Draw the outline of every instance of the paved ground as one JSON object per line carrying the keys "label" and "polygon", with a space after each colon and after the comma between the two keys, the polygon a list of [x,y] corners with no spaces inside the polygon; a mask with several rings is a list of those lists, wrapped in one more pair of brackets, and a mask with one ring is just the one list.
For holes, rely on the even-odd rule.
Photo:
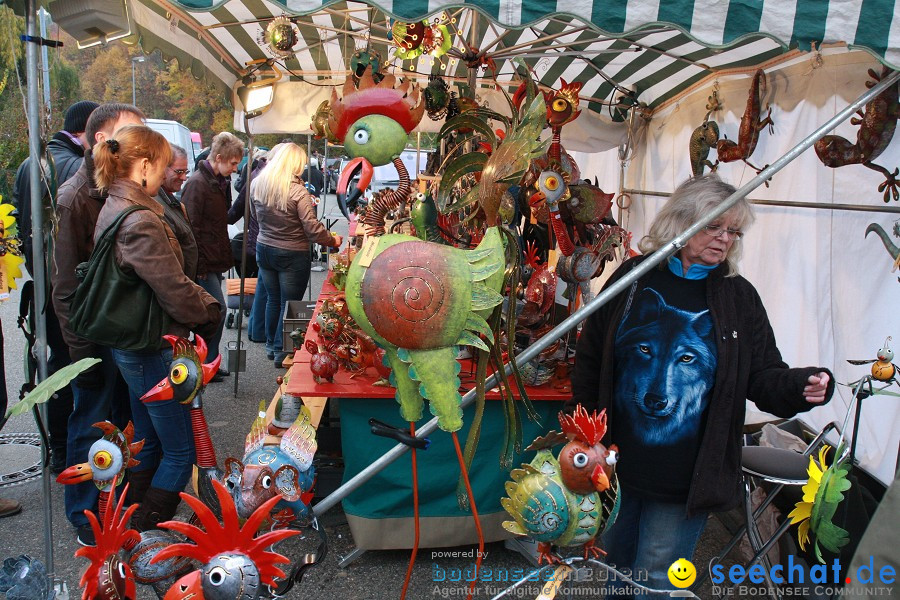
{"label": "paved ground", "polygon": [[[373,551],[365,554],[346,568],[339,568],[338,559],[353,550],[353,542],[344,516],[339,505],[323,516],[322,522],[329,539],[329,554],[287,597],[327,600],[334,598],[375,599],[398,598],[408,559],[407,551]],[[47,554],[44,503],[50,506],[53,563],[56,578],[66,581],[70,588],[76,588],[85,561],[73,557],[77,547],[74,532],[63,515],[62,487],[54,482],[49,484],[49,495],[45,497],[42,481],[38,478],[19,485],[0,488],[0,496],[15,498],[25,506],[21,515],[0,519],[0,559],[25,554],[43,560]],[[205,410],[219,458],[241,455],[247,428],[260,400],[269,400],[276,389],[275,377],[280,373],[266,357],[262,344],[249,343],[247,355],[248,370],[240,375],[238,390],[234,395],[234,376],[209,386],[204,396]],[[408,598],[465,597],[465,582],[453,581],[454,573],[471,567],[471,561],[463,558],[432,558],[430,549],[420,551]],[[23,379],[21,360],[24,350],[24,341],[15,325],[18,312],[18,295],[0,306],[0,313],[5,341],[6,369],[10,397],[15,398]],[[530,570],[530,564],[521,554],[507,550],[502,543],[488,544],[485,565],[496,572],[511,573],[519,569]],[[38,450],[18,445],[4,447],[0,444],[0,474],[23,468],[39,460]],[[728,535],[716,519],[711,519],[702,539],[695,562],[700,569]],[[575,584],[574,596],[600,598],[602,583],[598,571],[593,581]],[[36,431],[31,417],[27,415],[11,420],[2,431],[4,435]],[[315,548],[317,537],[313,534],[279,550],[289,555],[298,556]],[[508,584],[481,583],[477,598],[490,598]],[[539,593],[538,583],[529,583],[508,597],[533,598]],[[317,296],[325,273],[313,273],[313,297]],[[139,599],[150,599],[156,597],[149,588],[140,588]],[[236,339],[236,330],[228,329],[222,343]],[[346,233],[346,221],[339,221],[333,228],[340,233]],[[709,587],[697,592],[702,598],[710,598]],[[331,197],[327,213],[336,211]],[[445,573],[443,582],[436,580],[441,572]],[[180,518],[187,518],[183,504]],[[72,598],[81,592],[72,589]]]}

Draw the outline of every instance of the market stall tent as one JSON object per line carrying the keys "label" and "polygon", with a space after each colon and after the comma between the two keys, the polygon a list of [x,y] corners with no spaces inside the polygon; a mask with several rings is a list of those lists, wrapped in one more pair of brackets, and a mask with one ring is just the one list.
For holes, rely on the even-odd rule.
{"label": "market stall tent", "polygon": [[[771,74],[766,99],[773,103],[777,135],[763,134],[755,155],[771,161],[864,90],[865,66],[900,66],[900,18],[892,0],[848,2],[640,1],[458,3],[440,1],[391,3],[270,1],[262,0],[116,0],[126,2],[132,18],[132,35],[123,40],[176,59],[231,91],[251,80],[283,71],[272,110],[251,125],[252,131],[305,131],[315,105],[312,87],[321,95],[348,77],[349,57],[359,50],[374,50],[395,69],[426,83],[428,75],[438,74],[455,83],[470,82],[470,68],[478,69],[475,93],[487,98],[496,82],[511,89],[518,81],[516,59],[524,61],[544,87],[559,88],[561,80],[581,82],[582,120],[563,129],[562,142],[568,149],[594,153],[617,146],[623,138],[622,109],[633,104],[645,125],[640,136],[630,138],[633,157],[623,179],[616,151],[585,157],[582,166],[587,175],[598,175],[603,189],[629,188],[668,192],[688,175],[687,136],[703,119],[705,101],[717,81],[725,107],[716,117],[724,132],[734,139],[753,71],[760,66]],[[789,363],[834,365],[840,381],[859,376],[843,369],[843,358],[864,358],[873,353],[886,335],[900,331],[895,276],[875,272],[887,254],[863,234],[870,217],[890,231],[891,216],[782,207],[760,210],[760,220],[746,243],[745,270],[761,292]],[[861,166],[827,170],[808,152],[799,164],[779,175],[758,197],[882,205],[874,176]],[[424,55],[413,60],[394,60],[389,36],[394,20],[413,21],[428,18],[445,18],[454,42],[442,58]],[[864,411],[863,462],[885,479],[894,466],[898,433],[886,433],[898,419],[895,405],[876,399]],[[290,56],[259,67],[247,63],[274,58],[259,38],[268,21],[285,13],[297,28],[298,40]],[[622,218],[638,238],[661,201],[631,193],[632,207]],[[719,171],[725,179],[739,185],[754,173],[729,164]],[[815,421],[844,412],[837,404],[813,412]],[[883,155],[888,164],[896,165],[896,144]],[[844,125],[839,133],[854,140],[852,126]],[[236,122],[242,121],[238,103]]]}

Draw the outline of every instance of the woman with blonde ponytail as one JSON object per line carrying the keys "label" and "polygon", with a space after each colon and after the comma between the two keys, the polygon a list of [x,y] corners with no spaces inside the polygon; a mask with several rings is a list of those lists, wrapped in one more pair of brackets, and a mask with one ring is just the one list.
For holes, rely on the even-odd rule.
{"label": "woman with blonde ponytail", "polygon": [[[182,253],[176,237],[163,218],[163,208],[154,198],[162,184],[171,155],[170,145],[162,135],[145,126],[130,125],[117,130],[115,137],[99,143],[93,149],[96,184],[109,192],[100,212],[94,234],[95,243],[123,211],[134,206],[144,208],[127,214],[115,235],[114,250],[116,263],[125,272],[133,272],[152,288],[160,305],[170,318],[168,330],[162,333],[187,337],[192,330],[205,337],[219,326],[221,306],[216,300],[184,274]],[[176,400],[142,403],[140,397],[167,376],[172,358],[171,344],[160,338],[158,347],[142,351],[112,348],[115,363],[128,385],[136,438],[145,440],[143,448],[136,458],[141,463],[131,472],[133,500],[142,504],[132,520],[132,526],[141,531],[152,528],[160,521],[168,520],[175,514],[179,501],[178,493],[183,490],[190,476],[195,454],[188,412]]]}

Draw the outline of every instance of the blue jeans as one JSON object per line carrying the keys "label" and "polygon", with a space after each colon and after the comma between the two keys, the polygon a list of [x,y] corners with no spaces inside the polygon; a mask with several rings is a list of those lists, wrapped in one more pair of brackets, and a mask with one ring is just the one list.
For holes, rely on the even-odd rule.
{"label": "blue jeans", "polygon": [[310,278],[311,260],[309,251],[286,250],[257,243],[257,263],[268,294],[266,306],[266,351],[275,353],[275,360],[280,362],[292,352],[282,350],[282,317],[287,300],[302,300]]}
{"label": "blue jeans", "polygon": [[114,349],[113,354],[118,367],[129,388],[135,435],[134,440],[145,439],[143,448],[136,458],[141,463],[132,470],[139,471],[157,469],[150,486],[168,491],[181,492],[190,478],[195,458],[194,441],[188,408],[182,405],[175,399],[156,402],[142,403],[140,397],[168,376],[172,355],[172,349],[146,352],[128,351]]}
{"label": "blue jeans", "polygon": [[[640,497],[620,486],[621,506],[617,519],[611,529],[603,535],[603,549],[608,552],[606,562],[621,571],[627,568],[632,573],[631,578],[649,588],[670,590],[675,589],[669,581],[667,572],[672,563],[681,558],[692,559],[696,544],[705,526],[708,514],[704,513],[686,519],[686,505],[652,501]],[[622,596],[613,594],[606,598],[628,597],[633,598],[668,597],[661,594],[630,594]],[[610,587],[620,589],[629,586],[620,582],[613,582]]]}
{"label": "blue jeans", "polygon": [[248,322],[248,335],[251,340],[258,341],[266,341],[266,306],[268,295],[263,278],[260,274],[257,278],[257,284]]}
{"label": "blue jeans", "polygon": [[[98,422],[110,420],[123,431],[130,419],[130,408],[127,388],[123,385],[110,349],[100,347],[98,356],[102,361],[98,366],[103,382],[99,388],[84,388],[78,385],[77,379],[71,382],[74,398],[74,408],[68,420],[67,467],[88,461],[90,448],[94,442],[102,437],[102,431],[92,425]],[[84,510],[89,509],[96,513],[99,491],[92,480],[74,485],[66,485],[64,489],[64,500],[66,516],[72,525],[76,527],[87,525],[88,521],[84,514]]]}
{"label": "blue jeans", "polygon": [[[222,282],[223,278],[222,274],[216,273],[209,273],[203,278],[198,278],[196,283],[211,295],[220,303],[223,316],[227,308],[227,306],[222,288]],[[219,348],[222,337],[224,326],[224,319],[221,319],[215,335],[210,339],[206,340],[208,347],[207,363],[212,362],[215,358],[219,356]]]}

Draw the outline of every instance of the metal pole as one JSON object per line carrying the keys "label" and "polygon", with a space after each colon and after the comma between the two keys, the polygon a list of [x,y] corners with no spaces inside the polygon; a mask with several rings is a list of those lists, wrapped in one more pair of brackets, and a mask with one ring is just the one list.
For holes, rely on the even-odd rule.
{"label": "metal pole", "polygon": [[[836,203],[825,203],[794,201],[774,200],[752,199],[747,198],[751,204],[767,206],[775,206],[797,208],[806,208],[840,210],[866,212],[900,213],[900,207],[896,206],[878,205],[856,205]],[[672,193],[634,189],[623,189],[624,193],[654,197],[670,197]]]}
{"label": "metal pole", "polygon": [[[525,364],[564,335],[651,269],[684,246],[687,241],[707,224],[726,212],[739,200],[761,185],[835,127],[848,118],[866,103],[900,79],[900,71],[893,73],[869,90],[777,160],[724,201],[716,208],[648,257],[623,277],[611,285],[590,302],[574,313],[516,357],[517,364]],[[373,476],[408,451],[409,447],[403,444],[397,444],[313,507],[313,514],[320,516],[362,485]],[[415,433],[417,437],[426,437],[437,429],[439,419],[433,418]],[[471,389],[462,398],[461,407],[465,407],[474,401],[477,390]],[[486,380],[486,389],[491,391],[496,385],[498,377],[494,374]],[[508,376],[512,369],[510,363],[506,363],[505,370]]]}
{"label": "metal pole", "polygon": [[[47,289],[44,249],[42,193],[43,189],[40,172],[41,146],[38,53],[36,42],[25,42],[26,58],[28,122],[30,182],[32,221],[32,238],[35,321],[35,339],[34,350],[38,364],[37,381],[42,381],[48,377],[46,318],[42,308],[46,305]],[[49,465],[45,463],[42,471],[43,495],[45,559],[47,570],[51,574],[54,570],[53,561],[51,491]],[[31,40],[37,36],[36,16],[36,0],[26,0],[26,33]],[[46,403],[42,403],[38,411],[45,425],[48,421]],[[42,452],[43,457],[49,456],[49,452]]]}
{"label": "metal pole", "polygon": [[[245,185],[243,192],[245,201],[243,220],[243,227],[239,297],[239,308],[236,322],[237,336],[236,342],[237,362],[237,366],[240,366],[240,358],[242,351],[242,327],[244,307],[246,269],[248,236],[250,213],[250,189],[252,181],[253,161],[253,139],[249,127],[249,120],[244,111],[244,129],[248,137],[247,147],[248,151],[247,173]],[[234,375],[233,396],[237,397],[240,369],[234,368]]]}
{"label": "metal pole", "polygon": [[[51,111],[50,86],[48,52],[46,45],[41,45],[42,72],[44,107],[49,118]],[[47,19],[49,14],[42,6],[38,11],[40,26],[40,32],[41,38],[46,39],[47,35]]]}

